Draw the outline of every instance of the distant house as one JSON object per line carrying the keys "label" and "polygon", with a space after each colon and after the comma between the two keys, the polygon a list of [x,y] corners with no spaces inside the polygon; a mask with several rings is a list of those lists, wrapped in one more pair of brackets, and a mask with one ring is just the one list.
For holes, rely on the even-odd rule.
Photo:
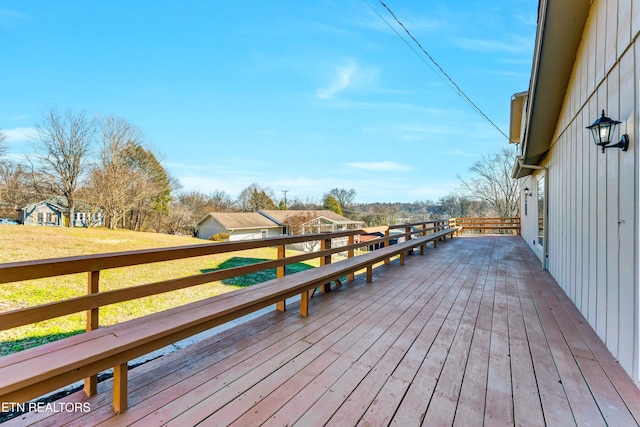
{"label": "distant house", "polygon": [[258,212],[281,226],[286,228],[286,234],[306,234],[322,232],[329,232],[356,229],[361,228],[365,223],[362,221],[352,220],[328,210],[262,210]]}
{"label": "distant house", "polygon": [[241,213],[220,213],[212,212],[208,214],[197,223],[198,229],[198,237],[204,239],[209,239],[212,235],[221,234],[229,234],[229,241],[234,241],[281,236],[284,232],[283,227],[257,212]]}
{"label": "distant house", "polygon": [[19,211],[19,221],[25,225],[64,226],[68,226],[71,220],[74,227],[104,226],[104,216],[102,208],[96,211],[91,209],[85,204],[81,202],[77,203],[72,219],[70,213],[69,204],[66,198],[62,197],[53,197],[48,199],[28,205]]}
{"label": "distant house", "polygon": [[263,238],[294,234],[307,234],[321,232],[346,230],[360,228],[365,222],[352,220],[327,210],[263,210],[258,212],[242,213],[218,213],[212,212],[208,214],[197,223],[198,229],[198,238],[207,239],[216,234],[229,234],[229,241]]}

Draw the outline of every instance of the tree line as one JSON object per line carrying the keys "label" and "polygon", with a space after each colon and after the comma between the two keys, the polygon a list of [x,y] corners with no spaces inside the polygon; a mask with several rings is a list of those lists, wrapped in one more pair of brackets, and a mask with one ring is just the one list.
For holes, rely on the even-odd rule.
{"label": "tree line", "polygon": [[62,196],[68,201],[71,219],[78,208],[93,213],[102,210],[106,227],[177,234],[194,234],[197,222],[210,212],[250,212],[272,209],[306,210],[327,209],[352,219],[362,220],[369,226],[420,221],[443,217],[514,216],[518,214],[518,190],[516,182],[510,178],[510,168],[514,158],[513,149],[505,148],[496,154],[483,156],[470,170],[472,178],[461,182],[460,190],[436,201],[418,201],[411,203],[356,203],[356,189],[332,188],[320,199],[278,198],[272,189],[253,182],[235,198],[223,190],[216,189],[208,193],[197,191],[182,191],[179,181],[170,175],[162,163],[162,157],[145,140],[143,132],[125,119],[117,116],[89,117],[85,112],[63,111],[54,108],[47,112],[36,129],[32,152],[22,161],[12,160],[7,155],[6,135],[0,130],[0,216],[16,217],[18,209],[53,196]]}

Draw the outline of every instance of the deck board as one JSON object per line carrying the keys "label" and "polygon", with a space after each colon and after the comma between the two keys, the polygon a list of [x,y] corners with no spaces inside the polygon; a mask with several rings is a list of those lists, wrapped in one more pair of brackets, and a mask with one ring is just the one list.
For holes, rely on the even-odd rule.
{"label": "deck board", "polygon": [[311,299],[310,317],[300,318],[293,302],[285,313],[274,311],[225,330],[212,337],[130,370],[129,411],[117,416],[111,408],[111,379],[100,383],[98,395],[86,399],[80,391],[61,399],[65,402],[89,402],[90,413],[25,414],[4,425],[105,425],[179,425],[275,425],[335,425],[426,425],[637,425],[640,418],[640,390],[620,367],[579,312],[547,272],[540,270],[539,262],[519,236],[470,236],[452,239],[434,249],[429,247],[423,256],[408,256],[403,267],[396,262],[375,270],[373,283],[367,284],[362,277]]}

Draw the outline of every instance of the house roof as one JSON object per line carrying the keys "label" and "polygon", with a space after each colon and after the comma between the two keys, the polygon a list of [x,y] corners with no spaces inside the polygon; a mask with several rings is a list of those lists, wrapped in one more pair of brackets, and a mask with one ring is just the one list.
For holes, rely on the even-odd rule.
{"label": "house roof", "polygon": [[259,213],[281,225],[285,225],[285,224],[290,216],[304,214],[314,219],[323,218],[331,222],[338,224],[363,224],[363,221],[352,220],[337,214],[335,212],[328,210],[261,210]]}
{"label": "house roof", "polygon": [[227,229],[232,230],[263,228],[280,228],[281,226],[257,212],[237,213],[225,213],[211,212],[198,222],[198,226],[204,223],[207,219],[212,218],[218,222]]}
{"label": "house roof", "polygon": [[[70,210],[69,203],[66,197],[62,196],[55,196],[47,199],[26,205],[24,209],[29,208],[27,207],[32,206],[44,204],[48,204],[53,206],[63,213],[69,213]],[[75,208],[76,211],[85,211],[89,210],[85,202],[81,200],[77,200]]]}
{"label": "house roof", "polygon": [[531,170],[521,165],[540,165],[551,145],[569,82],[589,11],[591,2],[582,0],[564,0],[560,1],[540,0],[538,23],[528,101],[526,126],[521,155],[514,166],[513,177],[518,178],[530,174]]}

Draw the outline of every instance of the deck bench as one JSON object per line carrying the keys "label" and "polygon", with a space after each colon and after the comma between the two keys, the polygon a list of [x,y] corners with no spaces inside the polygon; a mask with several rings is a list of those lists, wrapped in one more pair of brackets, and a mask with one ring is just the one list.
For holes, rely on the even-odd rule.
{"label": "deck bench", "polygon": [[303,317],[308,315],[309,299],[315,289],[321,287],[329,291],[328,283],[366,268],[366,281],[371,283],[373,265],[399,255],[400,264],[404,264],[405,255],[418,246],[422,255],[427,243],[432,242],[436,246],[438,241],[459,232],[459,227],[453,227],[415,238],[352,258],[296,273],[178,307],[70,337],[0,358],[0,402],[22,403],[110,368],[114,368],[113,393],[113,408],[117,414],[127,410],[127,365],[129,361],[160,348],[227,322],[299,294],[301,298],[300,312]]}

